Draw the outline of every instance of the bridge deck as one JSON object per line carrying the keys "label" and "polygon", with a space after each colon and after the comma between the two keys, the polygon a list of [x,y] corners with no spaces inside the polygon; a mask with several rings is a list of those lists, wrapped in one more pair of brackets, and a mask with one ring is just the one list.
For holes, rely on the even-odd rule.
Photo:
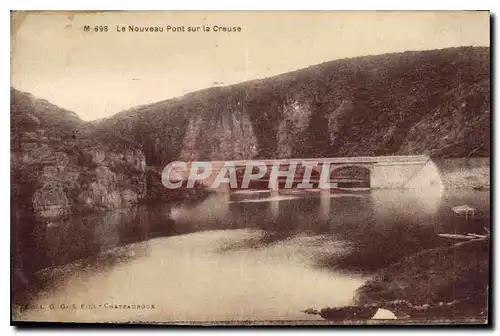
{"label": "bridge deck", "polygon": [[256,159],[225,161],[204,161],[209,162],[214,165],[218,165],[231,164],[237,166],[245,165],[252,162],[258,162],[267,165],[277,164],[302,163],[324,163],[347,164],[353,163],[362,164],[404,162],[425,161],[429,160],[429,157],[425,155],[410,155],[406,156],[387,156],[365,157],[351,157],[329,158],[308,158],[300,159],[296,158],[286,159]]}

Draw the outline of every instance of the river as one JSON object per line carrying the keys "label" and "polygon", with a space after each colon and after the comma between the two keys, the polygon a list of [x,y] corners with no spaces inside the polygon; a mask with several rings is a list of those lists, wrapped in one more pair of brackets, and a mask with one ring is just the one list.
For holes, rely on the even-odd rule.
{"label": "river", "polygon": [[[317,317],[302,313],[303,309],[351,304],[358,288],[378,270],[411,253],[449,243],[437,233],[485,232],[483,226],[488,226],[490,217],[490,191],[460,190],[453,191],[379,190],[356,193],[337,193],[289,190],[276,193],[257,191],[236,192],[231,194],[215,193],[197,204],[138,206],[134,208],[79,217],[37,228],[32,235],[33,240],[25,252],[44,286],[33,295],[30,306],[16,313],[16,319],[46,321],[154,321],[159,322],[277,320],[309,320]],[[450,207],[467,204],[477,209],[475,217],[466,219],[454,213]]]}

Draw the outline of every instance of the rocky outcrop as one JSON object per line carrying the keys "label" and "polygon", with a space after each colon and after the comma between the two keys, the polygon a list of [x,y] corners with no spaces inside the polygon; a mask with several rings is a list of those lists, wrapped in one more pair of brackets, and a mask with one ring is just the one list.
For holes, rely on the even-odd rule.
{"label": "rocky outcrop", "polygon": [[235,106],[233,113],[222,113],[221,115],[207,116],[203,116],[199,115],[192,118],[187,126],[180,153],[179,159],[184,161],[211,160],[227,160],[232,158],[241,159],[255,157],[257,144],[252,125],[247,113]]}
{"label": "rocky outcrop", "polygon": [[121,148],[95,139],[89,135],[88,125],[76,118],[73,114],[29,95],[13,90],[11,106],[12,124],[11,136],[12,142],[11,162],[12,168],[13,200],[13,206],[23,206],[22,211],[32,211],[37,219],[41,221],[53,220],[84,211],[111,210],[129,206],[138,202],[146,196],[146,162],[144,153],[138,148]]}
{"label": "rocky outcrop", "polygon": [[112,210],[138,203],[146,194],[145,165],[145,156],[140,150],[128,150],[124,153],[108,152],[101,149],[92,149],[90,150],[82,150],[81,155],[90,157],[91,161],[84,165],[80,165],[77,157],[55,151],[44,157],[46,161],[38,172],[35,165],[41,163],[27,153],[22,153],[23,157],[33,164],[24,166],[28,174],[34,174],[35,184],[35,190],[32,199],[33,209],[40,219],[54,219],[73,213],[85,211]]}

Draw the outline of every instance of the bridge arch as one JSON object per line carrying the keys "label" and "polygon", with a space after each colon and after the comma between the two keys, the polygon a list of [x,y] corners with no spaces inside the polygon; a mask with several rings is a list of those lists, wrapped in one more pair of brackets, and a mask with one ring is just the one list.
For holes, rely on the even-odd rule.
{"label": "bridge arch", "polygon": [[372,173],[370,167],[363,165],[343,165],[341,166],[331,167],[330,174],[330,183],[335,186],[335,185],[339,188],[371,188],[371,175]]}

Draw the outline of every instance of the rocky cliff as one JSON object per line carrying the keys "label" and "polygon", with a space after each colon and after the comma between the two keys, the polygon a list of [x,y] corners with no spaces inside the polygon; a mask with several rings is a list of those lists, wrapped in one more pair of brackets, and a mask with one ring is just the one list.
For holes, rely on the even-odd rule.
{"label": "rocky cliff", "polygon": [[339,60],[325,63],[274,77],[223,87],[216,87],[188,94],[182,97],[134,108],[102,121],[95,126],[102,130],[111,130],[124,135],[143,149],[149,165],[161,166],[173,160],[211,160],[259,158],[320,157],[403,154],[428,154],[434,157],[490,156],[490,67],[489,48],[461,47],[439,50],[398,53]]}
{"label": "rocky cliff", "polygon": [[92,125],[81,121],[77,115],[28,94],[11,89],[11,173],[13,210],[21,215],[32,212],[40,220],[52,220],[82,211],[110,210],[135,204],[146,195],[146,168],[144,152],[137,147],[118,147],[119,143],[110,141],[99,141],[93,134]]}

